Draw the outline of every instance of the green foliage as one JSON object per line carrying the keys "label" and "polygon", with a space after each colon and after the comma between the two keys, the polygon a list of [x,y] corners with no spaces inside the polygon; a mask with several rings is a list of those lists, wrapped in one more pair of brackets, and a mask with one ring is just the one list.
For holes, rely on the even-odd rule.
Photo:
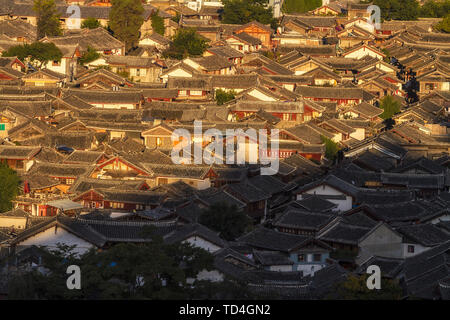
{"label": "green foliage", "polygon": [[159,34],[164,35],[165,31],[164,21],[163,18],[158,15],[159,11],[159,10],[157,11],[152,13],[151,18],[151,23],[153,31]]}
{"label": "green foliage", "polygon": [[390,119],[394,115],[400,111],[401,104],[391,96],[387,94],[387,96],[380,100],[380,106],[384,111],[380,116],[383,120]]}
{"label": "green foliage", "polygon": [[252,225],[251,219],[242,212],[238,212],[236,206],[229,206],[226,204],[215,204],[201,214],[199,218],[199,223],[200,223],[215,231],[220,232],[221,237],[227,240],[233,240],[246,232]]}
{"label": "green foliage", "polygon": [[178,29],[169,48],[164,52],[164,56],[176,59],[181,60],[187,57],[195,56],[199,56],[203,54],[207,47],[207,40],[203,39],[200,35],[196,33],[195,29],[191,28],[182,28]]}
{"label": "green foliage", "polygon": [[379,6],[381,10],[382,19],[387,20],[417,20],[420,12],[420,8],[419,4],[417,0],[374,0],[372,4]]}
{"label": "green foliage", "polygon": [[60,24],[60,15],[57,10],[56,5],[54,0],[34,0],[33,10],[37,13],[37,32],[38,40],[46,36],[58,36],[62,34],[62,30]]}
{"label": "green foliage", "polygon": [[336,284],[334,286],[330,291],[330,294],[326,297],[327,299],[350,300],[400,300],[402,296],[402,290],[397,281],[381,278],[381,290],[376,289],[372,290],[368,289],[366,281],[369,275],[365,274],[360,276],[350,275],[346,280]]}
{"label": "green foliage", "polygon": [[112,5],[109,16],[109,26],[113,32],[116,38],[125,43],[126,49],[127,51],[137,45],[139,38],[139,32],[144,20],[143,16],[144,10],[141,0],[111,0]]}
{"label": "green foliage", "polygon": [[310,11],[315,9],[321,6],[322,4],[322,0],[285,0],[282,7],[282,11],[285,13],[302,13]]}
{"label": "green foliage", "polygon": [[170,19],[178,24],[181,18],[180,14],[179,13],[178,11],[176,14],[177,15],[173,17]]}
{"label": "green foliage", "polygon": [[116,73],[120,76],[124,78],[129,79],[130,77],[130,73],[127,71],[117,71]]}
{"label": "green foliage", "polygon": [[449,33],[450,33],[450,14],[448,14],[444,19],[435,26],[435,29],[442,32]]}
{"label": "green foliage", "polygon": [[100,54],[93,48],[89,46],[88,47],[87,51],[83,53],[83,54],[79,59],[80,64],[82,64],[83,65],[96,60],[100,57]]}
{"label": "green foliage", "polygon": [[442,18],[446,16],[450,11],[450,0],[437,1],[433,0],[429,0],[421,7],[420,12],[420,16],[423,17],[438,18]]}
{"label": "green foliage", "polygon": [[324,136],[320,136],[322,141],[325,145],[326,150],[325,152],[325,156],[328,160],[332,160],[333,161],[336,159],[338,151],[340,149],[338,144],[330,139]]}
{"label": "green foliage", "polygon": [[95,18],[91,17],[88,18],[82,22],[81,27],[82,28],[95,29],[101,27],[101,25],[100,21]]}
{"label": "green foliage", "polygon": [[215,91],[215,99],[218,105],[222,105],[227,102],[232,100],[235,98],[236,92],[233,90],[229,91],[221,90],[223,89],[219,89]]}
{"label": "green foliage", "polygon": [[252,21],[257,21],[263,24],[270,24],[272,28],[276,29],[278,24],[277,20],[273,18],[273,13],[271,7],[266,7],[268,0],[223,0],[222,3],[224,4],[222,16],[222,22],[228,24],[245,24]]}
{"label": "green foliage", "polygon": [[15,171],[10,168],[6,163],[0,162],[0,212],[5,212],[12,209],[12,205],[11,201],[17,196],[19,191],[18,186],[19,188],[20,179]]}
{"label": "green foliage", "polygon": [[35,42],[31,44],[18,45],[11,47],[1,55],[5,57],[17,56],[20,60],[24,61],[26,58],[30,57],[30,62],[34,63],[38,62],[40,63],[39,68],[46,64],[47,62],[52,61],[61,61],[62,57],[62,53],[59,48],[57,48],[55,44],[51,43]]}
{"label": "green foliage", "polygon": [[382,51],[385,55],[386,57],[382,60],[385,61],[383,62],[390,63],[391,54],[390,53],[388,49],[384,48],[383,47]]}
{"label": "green foliage", "polygon": [[266,57],[272,60],[277,61],[278,61],[281,55],[281,53],[277,51],[274,52],[270,50],[266,51],[263,51],[262,54]]}
{"label": "green foliage", "polygon": [[[152,241],[143,244],[121,243],[103,251],[97,251],[93,249],[81,256],[74,255],[74,247],[59,245],[59,249],[52,251],[45,250],[43,257],[43,266],[51,272],[44,274],[34,271],[27,273],[21,281],[15,279],[10,282],[14,289],[7,297],[13,299],[154,299],[181,299],[194,298],[191,293],[192,289],[186,282],[187,277],[194,277],[202,270],[211,270],[213,266],[213,256],[203,249],[195,248],[188,244],[177,244],[169,245],[164,243],[161,237],[152,236]],[[68,290],[66,286],[67,275],[66,270],[69,265],[78,265],[81,270],[81,290]],[[28,289],[32,286],[32,290]]]}

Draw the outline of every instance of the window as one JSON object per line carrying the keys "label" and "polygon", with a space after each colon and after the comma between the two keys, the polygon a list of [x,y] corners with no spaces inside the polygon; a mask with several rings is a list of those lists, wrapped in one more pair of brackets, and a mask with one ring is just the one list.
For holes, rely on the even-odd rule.
{"label": "window", "polygon": [[179,90],[179,96],[186,96],[187,95],[187,91],[185,90]]}
{"label": "window", "polygon": [[415,248],[414,245],[408,245],[408,253],[414,253],[415,252]]}
{"label": "window", "polygon": [[66,179],[66,184],[69,185],[73,184],[75,180],[76,179],[71,178],[67,178],[69,179]]}
{"label": "window", "polygon": [[140,76],[140,69],[136,69],[136,76]]}
{"label": "window", "polygon": [[190,93],[190,95],[195,96],[201,96],[203,95],[203,91],[199,90],[191,90]]}
{"label": "window", "polygon": [[305,261],[306,259],[305,254],[298,254],[298,261],[301,262]]}
{"label": "window", "polygon": [[314,254],[313,257],[313,261],[318,262],[322,261],[321,260],[321,254]]}
{"label": "window", "polygon": [[162,139],[158,137],[156,139],[156,146],[159,147],[162,145]]}
{"label": "window", "polygon": [[61,64],[61,62],[59,61],[54,60],[52,63],[52,66],[60,66]]}
{"label": "window", "polygon": [[0,131],[5,131],[6,129],[6,124],[2,123],[0,123]]}
{"label": "window", "polygon": [[425,89],[428,90],[434,90],[435,88],[434,84],[432,83],[426,83],[425,85]]}
{"label": "window", "polygon": [[22,169],[24,168],[24,164],[23,160],[17,160],[16,164],[16,168],[18,169]]}

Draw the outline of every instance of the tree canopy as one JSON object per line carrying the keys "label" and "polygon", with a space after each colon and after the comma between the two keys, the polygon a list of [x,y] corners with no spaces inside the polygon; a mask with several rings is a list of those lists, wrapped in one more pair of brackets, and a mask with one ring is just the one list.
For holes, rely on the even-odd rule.
{"label": "tree canopy", "polygon": [[144,21],[143,15],[144,9],[140,0],[111,0],[112,5],[109,16],[109,25],[113,33],[114,37],[125,43],[126,51],[136,46],[138,42],[140,34],[140,29]]}
{"label": "tree canopy", "polygon": [[273,12],[271,7],[267,7],[268,0],[223,0],[224,7],[223,8],[222,18],[222,22],[228,24],[245,24],[255,20],[263,24],[270,24],[272,28],[277,29],[277,20],[273,18]]}
{"label": "tree canopy", "polygon": [[282,11],[285,13],[302,13],[310,11],[315,9],[321,6],[322,4],[322,0],[285,0],[282,7]]}
{"label": "tree canopy", "polygon": [[14,170],[11,169],[6,163],[0,162],[0,212],[6,212],[12,208],[12,200],[18,195],[20,179]]}
{"label": "tree canopy", "polygon": [[[7,51],[3,52],[2,56],[6,57],[17,56],[20,60],[24,61],[28,58],[30,59],[30,63],[35,64],[39,69],[48,62],[51,61],[61,61],[63,55],[59,48],[55,44],[51,43],[37,42],[33,42],[35,43],[14,46],[9,48]],[[39,65],[36,64],[39,63]]]}
{"label": "tree canopy", "polygon": [[420,10],[420,15],[421,17],[442,18],[449,14],[450,10],[450,0],[445,0],[437,1],[433,0],[429,0],[424,3]]}
{"label": "tree canopy", "polygon": [[165,31],[164,21],[162,17],[159,16],[159,10],[157,11],[152,13],[151,16],[151,23],[153,31],[159,34],[164,35]]}
{"label": "tree canopy", "polygon": [[448,14],[445,18],[435,26],[435,29],[442,32],[449,33],[450,33],[450,14]]}
{"label": "tree canopy", "polygon": [[197,33],[195,29],[191,28],[181,28],[177,30],[177,31],[169,48],[164,52],[164,56],[176,59],[181,60],[187,57],[196,56],[201,56],[208,46],[207,40],[203,38]]}
{"label": "tree canopy", "polygon": [[416,20],[419,16],[420,12],[420,8],[419,4],[417,0],[374,0],[373,4],[380,7],[382,19],[387,20]]}
{"label": "tree canopy", "polygon": [[84,65],[85,64],[93,61],[97,59],[101,56],[95,49],[89,46],[88,45],[87,51],[83,53],[79,60],[80,64]]}
{"label": "tree canopy", "polygon": [[[151,235],[152,241],[140,244],[128,243],[117,244],[106,250],[100,251],[93,249],[80,256],[74,253],[75,246],[60,245],[56,250],[43,250],[42,265],[50,272],[44,273],[32,271],[19,279],[12,279],[10,283],[11,291],[8,298],[37,299],[186,299],[191,297],[191,287],[187,282],[187,278],[195,278],[198,273],[203,270],[211,270],[213,266],[213,256],[205,250],[197,248],[185,243],[165,244],[160,236]],[[81,273],[81,290],[68,290],[66,284],[67,276],[66,271],[69,265],[76,265],[80,267]]]}
{"label": "tree canopy", "polygon": [[35,0],[33,8],[37,15],[37,32],[38,40],[46,36],[58,36],[62,34],[62,30],[60,24],[60,15],[57,10],[56,5],[54,0]]}
{"label": "tree canopy", "polygon": [[219,89],[215,91],[215,99],[218,105],[222,105],[227,102],[232,100],[235,98],[236,92],[233,90],[229,91],[221,90],[223,89]]}
{"label": "tree canopy", "polygon": [[199,218],[199,222],[213,230],[219,232],[221,237],[227,240],[233,240],[245,233],[252,225],[252,221],[247,215],[242,212],[239,212],[235,206],[229,206],[225,204],[215,204],[201,214]]}
{"label": "tree canopy", "polygon": [[336,299],[345,300],[400,300],[402,296],[402,290],[397,281],[381,278],[381,290],[376,289],[372,290],[368,289],[366,281],[369,275],[365,274],[360,276],[351,275],[345,280],[335,284],[326,298],[336,300]]}
{"label": "tree canopy", "polygon": [[326,150],[325,152],[325,156],[328,160],[332,160],[333,161],[336,159],[338,151],[340,149],[338,144],[330,139],[324,136],[320,136],[322,141],[325,145]]}
{"label": "tree canopy", "polygon": [[394,115],[400,111],[401,104],[391,96],[389,95],[386,96],[380,100],[380,106],[384,111],[380,116],[383,120],[390,119]]}
{"label": "tree canopy", "polygon": [[101,25],[100,21],[95,18],[91,17],[89,17],[82,22],[81,27],[82,28],[95,29],[101,27]]}

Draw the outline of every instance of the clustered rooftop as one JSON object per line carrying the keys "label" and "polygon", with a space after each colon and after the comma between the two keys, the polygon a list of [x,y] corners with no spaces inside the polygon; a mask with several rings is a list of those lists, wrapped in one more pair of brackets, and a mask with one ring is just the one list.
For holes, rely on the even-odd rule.
{"label": "clustered rooftop", "polygon": [[[367,5],[332,2],[306,14],[283,15],[278,31],[255,21],[242,25],[220,24],[221,8],[204,6],[198,12],[180,3],[161,10],[147,3],[138,47],[125,53],[125,45],[102,28],[66,31],[61,37],[45,37],[39,41],[54,43],[64,55],[60,62],[50,61],[39,70],[15,57],[0,57],[0,160],[16,170],[21,180],[20,195],[13,200],[14,209],[0,214],[0,247],[21,253],[39,242],[39,234],[57,225],[95,248],[105,248],[116,243],[149,241],[141,236],[142,229],[151,224],[167,243],[185,242],[196,236],[204,240],[204,248],[214,254],[216,270],[221,274],[243,281],[255,292],[300,299],[323,298],[334,284],[352,274],[364,274],[368,265],[380,265],[384,278],[401,280],[405,297],[449,299],[450,215],[450,147],[449,124],[450,100],[450,35],[433,31],[434,19],[414,21],[385,21],[378,31],[366,19]],[[202,121],[203,130],[251,129],[279,130],[279,170],[272,176],[261,175],[261,164],[174,164],[171,158],[172,135],[178,128],[192,132],[194,120]],[[0,53],[15,45],[36,41],[36,18],[30,1],[0,0]],[[216,205],[228,205],[251,218],[256,228],[231,242],[198,222],[202,211]],[[203,55],[179,60],[165,59],[162,54],[171,44],[171,36],[180,28],[194,27],[210,44]],[[97,18],[103,25],[108,19],[110,7],[81,4],[82,15]],[[401,107],[389,122],[383,119],[382,101],[388,96]],[[157,11],[166,26],[164,36],[151,30],[151,14]],[[101,57],[82,66],[78,58],[92,47]],[[217,92],[233,92],[233,99],[218,105]],[[65,17],[67,5],[60,2],[58,8]],[[176,24],[171,18],[179,13],[183,18]],[[341,149],[337,154],[330,153],[330,145]],[[213,142],[204,139],[202,148]]]}

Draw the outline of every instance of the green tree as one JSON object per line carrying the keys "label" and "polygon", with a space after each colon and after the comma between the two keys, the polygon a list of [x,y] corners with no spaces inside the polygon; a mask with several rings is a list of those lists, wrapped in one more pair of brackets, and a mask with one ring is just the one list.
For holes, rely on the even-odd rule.
{"label": "green tree", "polygon": [[400,109],[401,105],[399,101],[395,100],[392,96],[388,95],[386,96],[380,100],[380,107],[385,111],[379,116],[384,120],[393,118],[391,117],[400,111]]}
{"label": "green tree", "polygon": [[164,21],[162,17],[158,15],[159,11],[158,9],[157,11],[152,13],[151,16],[151,23],[153,31],[159,34],[164,35],[165,31]]}
{"label": "green tree", "polygon": [[88,45],[87,51],[83,53],[83,54],[79,59],[80,64],[82,64],[83,65],[96,60],[100,57],[100,54],[93,48],[89,46]]}
{"label": "green tree", "polygon": [[257,21],[263,24],[270,24],[272,28],[276,29],[278,24],[277,20],[273,18],[273,13],[271,7],[267,7],[268,0],[223,0],[222,3],[224,4],[222,16],[222,22],[228,24],[245,24],[252,21]]}
{"label": "green tree", "polygon": [[20,179],[14,170],[13,170],[6,164],[0,161],[0,212],[5,212],[12,209],[12,200],[17,196],[19,191],[18,186],[19,188]]}
{"label": "green tree", "polygon": [[81,27],[82,28],[95,29],[101,27],[101,25],[100,21],[95,18],[91,17],[89,17],[82,22]]}
{"label": "green tree", "polygon": [[333,161],[336,159],[338,151],[340,150],[339,145],[335,142],[328,138],[324,136],[320,136],[322,141],[325,145],[326,150],[325,151],[325,156],[328,160],[332,160]]}
{"label": "green tree", "polygon": [[248,216],[241,212],[239,212],[235,206],[231,206],[221,203],[212,206],[200,214],[199,223],[200,223],[215,231],[219,232],[221,237],[227,240],[233,240],[240,236],[250,229],[252,225],[252,220]]}
{"label": "green tree", "polygon": [[450,11],[450,0],[437,1],[433,0],[428,0],[420,9],[420,15],[421,17],[442,18],[446,16]]}
{"label": "green tree", "polygon": [[321,6],[322,4],[322,0],[285,0],[282,7],[282,11],[285,13],[302,13],[310,11],[315,9]]}
{"label": "green tree", "polygon": [[177,14],[170,19],[178,24],[181,18],[180,13],[178,12],[175,13]]}
{"label": "green tree", "polygon": [[236,92],[233,90],[229,91],[221,90],[223,89],[219,89],[215,91],[215,99],[218,105],[222,105],[227,102],[232,100],[235,98]]}
{"label": "green tree", "polygon": [[33,8],[37,15],[37,34],[38,40],[46,36],[58,36],[62,34],[62,30],[60,24],[60,15],[57,10],[56,5],[54,0],[35,0]]}
{"label": "green tree", "polygon": [[144,21],[143,15],[144,9],[140,0],[111,0],[112,5],[109,16],[109,25],[115,37],[125,43],[126,49],[128,50],[136,46],[138,42],[140,34],[140,29]]}
{"label": "green tree", "polygon": [[[58,249],[50,251],[46,249],[43,258],[43,265],[49,272],[45,274],[34,271],[27,273],[22,281],[13,280],[14,290],[8,298],[33,299],[186,299],[192,297],[191,293],[192,289],[186,282],[188,277],[194,277],[202,270],[211,270],[213,266],[213,256],[205,250],[193,247],[187,243],[165,244],[159,236],[151,236],[152,241],[143,244],[121,243],[103,251],[91,250],[81,256],[74,254],[74,246],[59,245]],[[67,275],[66,271],[68,265],[78,265],[82,273],[82,283],[81,290],[68,290],[66,286]],[[29,290],[31,282],[33,290]]]}
{"label": "green tree", "polygon": [[366,281],[369,275],[365,274],[360,276],[351,275],[345,280],[334,285],[327,296],[326,299],[351,300],[400,300],[402,297],[402,290],[397,281],[381,278],[381,290],[376,289],[372,290],[368,289]]}
{"label": "green tree", "polygon": [[199,56],[203,54],[207,47],[207,41],[203,38],[192,28],[182,28],[178,29],[169,48],[164,52],[164,56],[176,59],[181,60],[187,57],[194,56]]}
{"label": "green tree", "polygon": [[442,32],[449,33],[450,33],[450,14],[448,14],[442,21],[437,24],[436,23],[435,29]]}
{"label": "green tree", "polygon": [[31,63],[35,65],[40,68],[46,64],[50,61],[61,61],[62,57],[62,53],[58,47],[53,43],[35,42],[31,44],[18,45],[11,47],[1,55],[5,57],[17,56],[20,60],[24,60],[29,59]]}
{"label": "green tree", "polygon": [[374,0],[372,4],[379,6],[381,10],[382,19],[387,20],[417,20],[420,12],[420,8],[419,4],[417,0]]}

